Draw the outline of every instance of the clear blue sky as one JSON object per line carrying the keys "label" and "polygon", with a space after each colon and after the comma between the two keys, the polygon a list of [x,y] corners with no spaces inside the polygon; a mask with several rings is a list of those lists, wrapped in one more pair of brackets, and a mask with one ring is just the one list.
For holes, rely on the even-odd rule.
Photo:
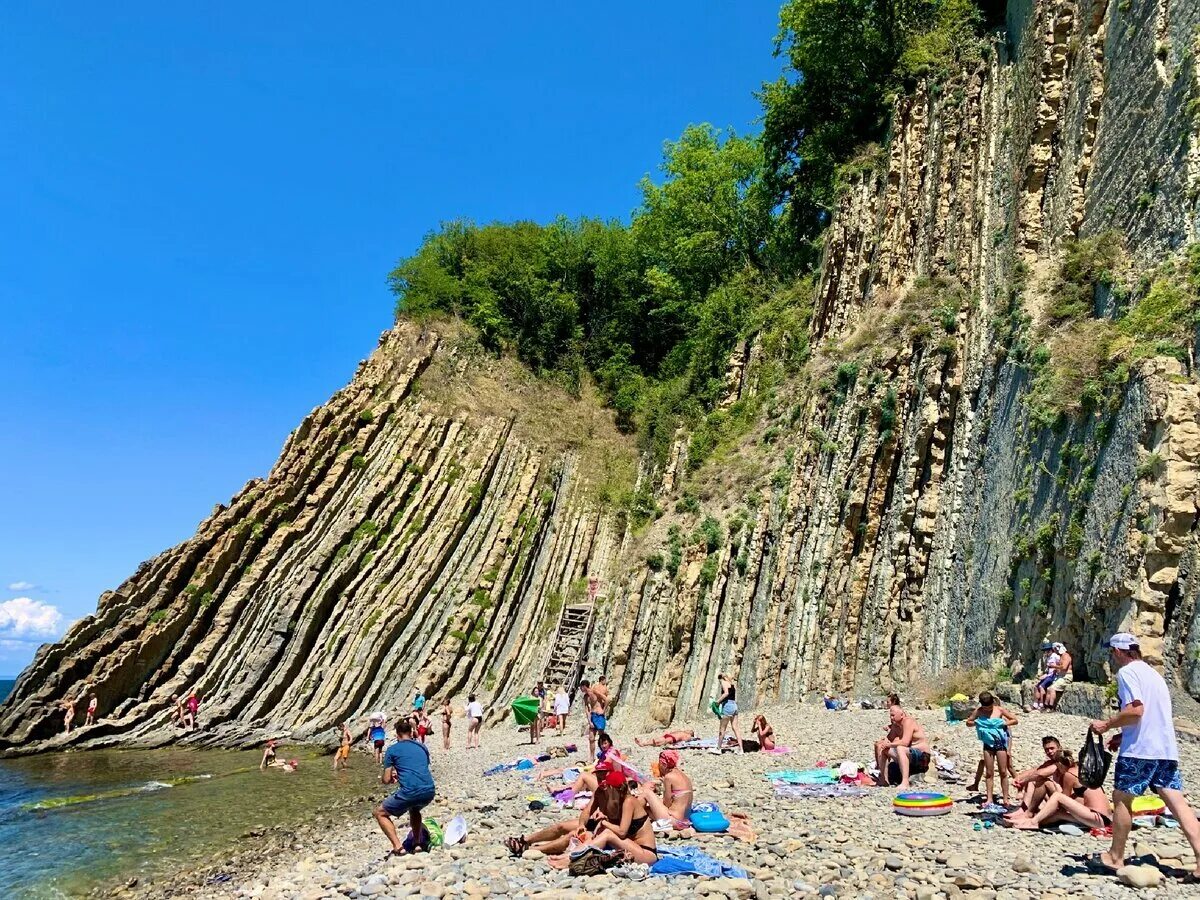
{"label": "clear blue sky", "polygon": [[759,111],[751,92],[780,70],[771,53],[779,0],[650,3],[401,3],[7,4],[0,16],[0,197],[4,226],[0,247],[0,499],[0,676],[15,673],[30,660],[38,639],[93,609],[99,592],[118,585],[140,562],[191,534],[199,520],[250,478],[266,474],[289,430],[347,380],[392,317],[384,275],[439,221],[463,215],[481,221],[582,215],[625,218],[637,202],[636,181],[659,162],[662,143],[702,120],[751,131]]}

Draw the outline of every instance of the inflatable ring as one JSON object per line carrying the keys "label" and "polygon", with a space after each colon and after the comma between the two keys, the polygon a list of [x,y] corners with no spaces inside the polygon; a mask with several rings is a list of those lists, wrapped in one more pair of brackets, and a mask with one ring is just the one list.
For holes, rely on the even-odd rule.
{"label": "inflatable ring", "polygon": [[899,793],[893,801],[893,809],[895,813],[907,816],[927,816],[942,815],[950,812],[954,803],[950,797],[944,794],[928,792]]}
{"label": "inflatable ring", "polygon": [[1136,796],[1132,802],[1132,811],[1135,816],[1139,816],[1160,815],[1166,813],[1166,806],[1162,799],[1157,796],[1152,795]]}

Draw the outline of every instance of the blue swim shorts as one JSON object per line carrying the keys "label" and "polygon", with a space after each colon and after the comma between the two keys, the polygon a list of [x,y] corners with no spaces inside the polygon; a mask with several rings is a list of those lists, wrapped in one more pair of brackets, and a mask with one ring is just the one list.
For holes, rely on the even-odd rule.
{"label": "blue swim shorts", "polygon": [[400,789],[385,799],[381,805],[384,811],[391,816],[399,817],[407,814],[413,810],[419,811],[432,802],[434,798],[434,792],[406,793],[404,789]]}
{"label": "blue swim shorts", "polygon": [[1182,791],[1184,783],[1176,760],[1146,759],[1118,755],[1114,770],[1114,789],[1136,796],[1143,794],[1148,790],[1169,789]]}
{"label": "blue swim shorts", "polygon": [[594,712],[590,714],[590,721],[594,730],[599,731],[604,731],[606,727],[607,721],[605,715]]}

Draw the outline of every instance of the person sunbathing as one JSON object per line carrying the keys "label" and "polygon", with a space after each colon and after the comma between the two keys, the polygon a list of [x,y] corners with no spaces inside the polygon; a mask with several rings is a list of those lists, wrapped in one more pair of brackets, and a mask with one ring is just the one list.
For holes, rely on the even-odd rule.
{"label": "person sunbathing", "polygon": [[756,735],[762,751],[770,751],[774,749],[776,745],[774,737],[774,731],[763,715],[758,714],[753,721],[752,733]]}
{"label": "person sunbathing", "polygon": [[635,737],[635,742],[638,746],[647,747],[669,747],[681,742],[694,739],[696,734],[694,729],[676,729],[665,732],[660,736],[653,736],[646,739]]}
{"label": "person sunbathing", "polygon": [[570,844],[572,837],[578,837],[581,832],[592,834],[597,833],[601,820],[620,821],[624,796],[615,789],[617,785],[624,785],[625,777],[622,773],[607,769],[602,769],[604,780],[597,788],[592,798],[577,818],[572,818],[553,824],[527,835],[508,837],[504,843],[512,855],[519,856],[529,849],[536,849],[549,856],[563,853]]}
{"label": "person sunbathing", "polygon": [[685,822],[689,820],[694,790],[693,783],[690,778],[680,767],[680,754],[677,750],[667,749],[659,753],[658,762],[662,785],[662,798],[653,792],[646,792],[646,802],[656,822]]}

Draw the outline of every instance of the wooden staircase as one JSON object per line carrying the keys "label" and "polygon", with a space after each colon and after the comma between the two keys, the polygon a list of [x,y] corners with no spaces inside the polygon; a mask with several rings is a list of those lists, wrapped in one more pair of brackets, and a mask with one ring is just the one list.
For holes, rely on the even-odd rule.
{"label": "wooden staircase", "polygon": [[559,685],[564,685],[569,696],[573,695],[582,677],[594,621],[594,605],[590,603],[563,606],[554,639],[548,650],[547,660],[543,670],[543,681],[548,691],[555,691]]}

